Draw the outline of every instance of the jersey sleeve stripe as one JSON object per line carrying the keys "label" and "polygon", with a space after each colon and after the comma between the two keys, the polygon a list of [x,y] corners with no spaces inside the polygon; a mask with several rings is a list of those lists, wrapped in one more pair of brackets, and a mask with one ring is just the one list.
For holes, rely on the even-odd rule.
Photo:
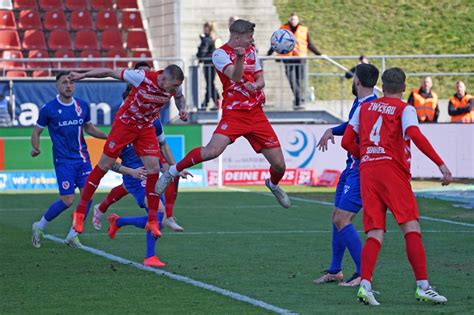
{"label": "jersey sleeve stripe", "polygon": [[37,122],[35,126],[39,128],[43,129],[46,127],[39,124]]}
{"label": "jersey sleeve stripe", "polygon": [[225,73],[226,68],[231,65],[233,65],[233,63],[229,63],[222,68],[222,73]]}

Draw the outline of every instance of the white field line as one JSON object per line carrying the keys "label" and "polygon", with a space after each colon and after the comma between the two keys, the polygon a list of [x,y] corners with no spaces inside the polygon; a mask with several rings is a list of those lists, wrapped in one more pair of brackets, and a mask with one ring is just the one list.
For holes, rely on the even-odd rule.
{"label": "white field line", "polygon": [[[221,288],[199,281],[183,276],[155,268],[145,266],[141,264],[106,252],[89,246],[82,246],[80,249],[90,253],[107,259],[113,261],[142,270],[152,272],[158,275],[164,276],[175,280],[217,293],[231,298],[246,303],[280,314],[295,314],[294,312],[266,303],[262,301]],[[63,244],[63,240],[54,236],[45,233],[44,238]]]}

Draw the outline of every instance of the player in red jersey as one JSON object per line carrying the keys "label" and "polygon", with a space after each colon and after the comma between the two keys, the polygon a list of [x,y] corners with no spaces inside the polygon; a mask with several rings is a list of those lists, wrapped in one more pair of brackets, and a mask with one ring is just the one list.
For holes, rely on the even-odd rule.
{"label": "player in red jersey", "polygon": [[230,38],[228,42],[214,51],[212,59],[224,89],[223,94],[223,115],[209,143],[204,147],[193,148],[180,162],[170,168],[159,180],[157,186],[157,193],[162,193],[174,177],[181,171],[193,165],[216,158],[224,151],[226,147],[243,135],[250,143],[257,154],[261,152],[270,164],[270,177],[265,183],[275,196],[280,204],[286,208],[290,207],[290,201],[287,195],[278,185],[285,172],[285,162],[278,138],[264,113],[263,108],[265,101],[263,90],[265,83],[261,66],[255,48],[252,44],[255,24],[244,20],[237,20],[229,27],[230,33]]}
{"label": "player in red jersey", "polygon": [[[448,300],[434,290],[428,282],[425,251],[422,241],[417,204],[410,183],[411,176],[410,169],[410,139],[428,157],[438,166],[443,176],[442,185],[447,185],[453,180],[450,171],[425,137],[420,131],[415,108],[401,100],[405,87],[405,73],[399,68],[392,68],[385,71],[382,78],[384,97],[362,104],[355,112],[343,137],[342,146],[355,156],[360,156],[360,176],[362,201],[364,206],[363,219],[364,229],[367,235],[367,239],[362,251],[361,272],[361,284],[357,295],[360,302],[372,305],[379,305],[371,287],[372,276],[386,229],[386,212],[389,207],[404,234],[406,245],[406,253],[415,275],[417,286],[415,297],[419,300],[443,303]],[[358,134],[360,145],[356,144]]]}
{"label": "player in red jersey", "polygon": [[86,78],[101,78],[110,77],[131,83],[134,87],[117,113],[105,145],[103,153],[98,164],[90,174],[87,179],[81,199],[73,215],[73,222],[74,228],[78,233],[82,233],[86,207],[99,184],[101,179],[112,166],[124,147],[128,144],[132,143],[136,153],[141,159],[147,171],[146,194],[149,209],[146,229],[151,231],[153,235],[160,237],[161,235],[156,217],[159,201],[159,195],[155,193],[155,185],[158,179],[159,167],[159,147],[153,124],[155,120],[159,118],[160,111],[169,100],[174,96],[176,105],[179,111],[179,115],[182,120],[187,120],[187,113],[185,109],[185,101],[182,91],[181,85],[184,79],[184,75],[181,69],[175,65],[170,65],[163,70],[151,71],[124,69],[95,69],[82,73],[72,72],[69,77],[73,80],[80,80]]}

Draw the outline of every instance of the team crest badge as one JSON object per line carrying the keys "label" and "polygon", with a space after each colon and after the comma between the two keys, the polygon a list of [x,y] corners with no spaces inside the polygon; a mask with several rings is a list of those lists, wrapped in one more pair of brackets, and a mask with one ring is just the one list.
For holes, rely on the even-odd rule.
{"label": "team crest badge", "polygon": [[109,148],[112,149],[115,147],[115,142],[114,141],[110,141],[109,144]]}
{"label": "team crest badge", "polygon": [[227,123],[225,123],[221,125],[221,129],[224,130],[226,130],[228,127]]}
{"label": "team crest badge", "polygon": [[61,114],[62,112],[61,108],[60,110],[59,108],[58,113]]}
{"label": "team crest badge", "polygon": [[62,184],[62,188],[66,190],[70,187],[70,185],[68,181],[63,181]]}

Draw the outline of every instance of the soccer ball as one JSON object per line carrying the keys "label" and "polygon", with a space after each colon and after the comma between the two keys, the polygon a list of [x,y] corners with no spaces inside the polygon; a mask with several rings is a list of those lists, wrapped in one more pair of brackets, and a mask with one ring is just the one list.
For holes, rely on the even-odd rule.
{"label": "soccer ball", "polygon": [[289,30],[283,29],[279,29],[272,34],[271,39],[271,48],[275,51],[280,54],[286,54],[292,51],[294,48],[296,41],[296,40],[293,34]]}

